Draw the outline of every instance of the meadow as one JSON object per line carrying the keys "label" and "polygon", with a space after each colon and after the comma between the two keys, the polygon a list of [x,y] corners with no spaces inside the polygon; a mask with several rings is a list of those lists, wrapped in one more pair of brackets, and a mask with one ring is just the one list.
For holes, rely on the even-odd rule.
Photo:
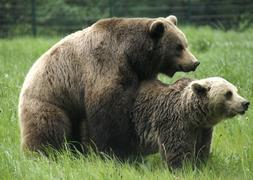
{"label": "meadow", "polygon": [[[48,158],[38,155],[27,156],[20,151],[20,133],[17,112],[18,99],[20,90],[26,74],[33,63],[40,55],[62,37],[16,37],[7,39],[0,39],[0,179],[227,179],[253,179],[253,110],[252,106],[244,116],[238,116],[232,119],[226,120],[215,127],[211,156],[207,163],[198,169],[193,169],[187,165],[181,170],[171,173],[162,162],[158,154],[143,158],[141,162],[119,162],[117,159],[108,157],[103,159],[92,153],[86,156],[75,156],[68,152],[58,153],[56,158],[52,157]],[[208,27],[182,27],[188,39],[191,50],[201,62],[196,72],[188,73],[178,73],[171,79],[161,75],[158,77],[163,81],[168,83],[172,82],[181,77],[203,78],[213,76],[222,76],[237,86],[240,94],[248,99],[253,103],[253,29],[249,29],[242,32],[215,30]]]}

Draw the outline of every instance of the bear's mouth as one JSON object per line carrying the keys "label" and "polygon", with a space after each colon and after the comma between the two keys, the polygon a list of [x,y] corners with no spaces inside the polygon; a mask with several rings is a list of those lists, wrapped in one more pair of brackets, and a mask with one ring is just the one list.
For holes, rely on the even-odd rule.
{"label": "bear's mouth", "polygon": [[170,77],[173,77],[175,73],[175,72],[170,71],[166,74]]}
{"label": "bear's mouth", "polygon": [[235,111],[228,113],[228,117],[232,117],[230,118],[234,117],[239,114],[240,115],[244,115],[246,111],[244,110],[238,110],[240,111]]}
{"label": "bear's mouth", "polygon": [[163,73],[170,77],[173,77],[174,75],[177,71],[176,71],[172,69],[166,69],[168,70],[164,72],[166,73]]}
{"label": "bear's mouth", "polygon": [[245,114],[245,110],[241,110],[243,111],[238,111],[238,114],[242,115]]}
{"label": "bear's mouth", "polygon": [[194,67],[184,67],[181,65],[178,66],[179,71],[185,72],[189,72],[194,71],[197,69]]}

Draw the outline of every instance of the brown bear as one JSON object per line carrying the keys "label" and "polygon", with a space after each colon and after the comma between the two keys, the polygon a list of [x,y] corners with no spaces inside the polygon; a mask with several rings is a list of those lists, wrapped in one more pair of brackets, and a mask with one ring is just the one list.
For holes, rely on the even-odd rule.
{"label": "brown bear", "polygon": [[129,113],[133,105],[138,87],[141,81],[155,78],[159,72],[171,76],[178,71],[182,71],[186,72],[195,70],[199,63],[195,57],[190,53],[185,36],[182,32],[176,25],[177,20],[175,16],[168,16],[170,17],[153,19],[147,18],[116,18],[100,20],[91,26],[83,30],[78,31],[66,37],[57,43],[39,58],[34,64],[27,75],[21,91],[19,105],[19,115],[21,131],[21,140],[22,148],[35,151],[43,151],[45,146],[50,146],[57,149],[61,148],[65,140],[74,144],[80,145],[79,150],[85,151],[85,145],[94,144],[99,151],[107,151],[111,149],[120,154],[121,149],[127,151],[129,138],[127,133],[129,128]]}
{"label": "brown bear", "polygon": [[143,82],[138,93],[134,107],[132,120],[134,124],[136,137],[133,142],[135,145],[136,152],[146,155],[159,151],[170,169],[180,168],[184,159],[194,162],[205,161],[209,155],[212,136],[213,126],[220,122],[224,118],[232,117],[238,114],[244,114],[250,103],[239,95],[235,86],[222,78],[218,77],[214,77],[199,80],[194,80],[186,78],[181,79],[170,85],[164,84],[157,80]]}

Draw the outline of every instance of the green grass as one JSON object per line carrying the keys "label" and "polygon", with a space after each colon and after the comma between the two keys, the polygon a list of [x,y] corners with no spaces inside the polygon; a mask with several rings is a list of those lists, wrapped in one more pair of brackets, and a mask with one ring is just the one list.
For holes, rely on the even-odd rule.
{"label": "green grass", "polygon": [[[160,159],[159,155],[150,156],[146,158],[141,162],[129,163],[131,162],[122,163],[112,158],[107,158],[103,160],[92,153],[86,157],[74,156],[67,152],[59,153],[57,159],[38,156],[25,156],[20,150],[20,138],[17,114],[17,108],[19,92],[25,76],[28,70],[36,59],[60,38],[42,38],[19,37],[21,38],[0,40],[0,179],[122,179],[212,179],[249,179],[253,178],[253,111],[251,107],[246,115],[237,117],[219,124],[215,129],[214,138],[212,146],[212,154],[207,164],[200,169],[192,170],[188,165],[184,169],[173,174],[168,171]],[[162,76],[159,77],[164,81],[171,82],[181,77],[186,76],[197,78],[203,78],[213,76],[221,76],[229,80],[237,86],[241,95],[253,102],[253,28],[243,32],[236,32],[232,31],[226,32],[211,29],[207,27],[197,28],[187,27],[183,27],[183,30],[187,35],[191,49],[201,62],[201,64],[196,72],[187,74],[179,73],[172,79]]]}

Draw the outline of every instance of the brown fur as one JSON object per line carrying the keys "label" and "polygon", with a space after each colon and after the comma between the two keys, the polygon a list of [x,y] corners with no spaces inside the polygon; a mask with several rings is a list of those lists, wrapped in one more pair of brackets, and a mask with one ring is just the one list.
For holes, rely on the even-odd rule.
{"label": "brown fur", "polygon": [[[134,105],[132,121],[135,127],[135,137],[132,144],[135,151],[145,155],[157,152],[159,151],[169,167],[173,169],[181,167],[184,159],[205,161],[209,156],[213,130],[213,126],[223,119],[246,111],[249,104],[245,99],[238,95],[234,86],[223,79],[219,78],[210,78],[194,81],[191,79],[183,78],[170,85],[166,85],[157,80],[151,80],[142,83]],[[232,91],[233,95],[230,99],[226,99],[226,91]],[[213,108],[218,105],[223,104],[225,110],[220,111],[220,108]]]}
{"label": "brown fur", "polygon": [[[44,146],[51,146],[57,149],[62,147],[65,139],[69,142],[76,142],[81,145],[81,149],[85,151],[86,144],[95,143],[99,151],[107,151],[112,148],[118,154],[124,154],[120,151],[128,151],[128,144],[129,138],[127,133],[130,126],[128,123],[129,112],[133,105],[135,95],[141,81],[154,78],[161,72],[171,76],[177,71],[186,71],[195,70],[196,66],[196,59],[187,49],[187,42],[182,32],[167,18],[150,19],[146,18],[120,18],[102,20],[83,30],[74,33],[66,37],[55,45],[39,58],[30,70],[26,78],[20,95],[19,112],[21,130],[22,148],[30,150],[43,151]],[[179,43],[183,47],[180,49],[176,48]]]}

